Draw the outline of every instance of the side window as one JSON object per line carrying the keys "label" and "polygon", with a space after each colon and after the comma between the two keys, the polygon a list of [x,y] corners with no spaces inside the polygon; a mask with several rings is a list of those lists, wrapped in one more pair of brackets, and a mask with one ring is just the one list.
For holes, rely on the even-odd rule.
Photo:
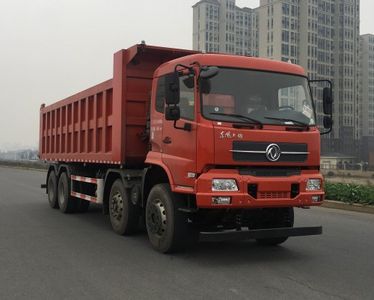
{"label": "side window", "polygon": [[180,114],[181,118],[190,120],[194,120],[195,110],[195,100],[194,96],[193,77],[192,78],[187,76],[183,76],[181,77],[180,78],[180,105],[179,103],[180,110]]}
{"label": "side window", "polygon": [[165,94],[165,77],[162,77],[158,78],[158,79],[156,95],[156,104],[155,102],[157,112],[164,113]]}

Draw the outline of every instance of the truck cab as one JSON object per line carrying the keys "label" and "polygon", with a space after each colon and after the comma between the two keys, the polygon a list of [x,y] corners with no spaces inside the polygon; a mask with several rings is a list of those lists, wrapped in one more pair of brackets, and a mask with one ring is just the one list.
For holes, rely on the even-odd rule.
{"label": "truck cab", "polygon": [[300,207],[320,205],[324,198],[323,179],[320,173],[320,132],[317,127],[315,106],[308,80],[302,67],[294,64],[267,60],[258,58],[217,54],[194,54],[165,63],[156,70],[152,89],[150,134],[151,150],[148,154],[146,162],[152,164],[157,160],[168,175],[172,191],[178,193],[195,194],[197,208],[254,208],[277,207]]}

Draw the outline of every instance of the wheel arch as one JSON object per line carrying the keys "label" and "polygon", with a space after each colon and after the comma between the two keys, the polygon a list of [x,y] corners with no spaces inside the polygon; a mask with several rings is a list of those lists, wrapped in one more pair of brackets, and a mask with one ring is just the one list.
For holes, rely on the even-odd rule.
{"label": "wheel arch", "polygon": [[66,172],[69,179],[71,176],[71,169],[69,165],[65,164],[60,164],[59,166],[58,164],[58,169],[57,176],[60,177],[63,172]]}
{"label": "wheel arch", "polygon": [[171,179],[171,175],[164,167],[159,165],[154,164],[149,166],[149,167],[144,169],[142,185],[142,201],[141,206],[145,207],[149,193],[154,185],[162,183],[172,183]]}

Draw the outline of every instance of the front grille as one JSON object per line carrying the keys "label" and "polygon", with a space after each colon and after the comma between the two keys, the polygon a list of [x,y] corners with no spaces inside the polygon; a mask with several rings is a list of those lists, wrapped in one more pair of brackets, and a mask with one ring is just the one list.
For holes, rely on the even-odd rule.
{"label": "front grille", "polygon": [[258,184],[254,183],[249,183],[247,187],[247,191],[249,195],[255,199],[267,200],[288,199],[293,199],[298,196],[300,192],[300,188],[298,183],[295,183],[291,184],[291,188],[290,191],[258,191]]}
{"label": "front grille", "polygon": [[[234,161],[257,162],[269,162],[266,156],[265,152],[268,146],[274,142],[257,142],[237,141],[233,141],[232,153]],[[285,162],[305,162],[308,157],[308,145],[299,143],[277,143],[280,149],[281,153],[280,158],[274,163]]]}
{"label": "front grille", "polygon": [[257,197],[258,195],[258,199],[285,199],[290,198],[289,192],[279,191],[273,191],[271,192],[258,192]]}
{"label": "front grille", "polygon": [[240,168],[239,170],[239,174],[242,175],[247,175],[261,177],[286,177],[296,175],[300,175],[301,173],[301,169],[299,168],[283,168],[261,167],[252,167],[250,168]]}

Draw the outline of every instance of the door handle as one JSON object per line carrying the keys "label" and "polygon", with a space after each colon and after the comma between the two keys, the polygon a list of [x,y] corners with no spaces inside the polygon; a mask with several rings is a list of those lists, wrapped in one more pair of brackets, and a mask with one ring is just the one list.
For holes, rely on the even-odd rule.
{"label": "door handle", "polygon": [[167,144],[171,144],[172,142],[170,137],[168,136],[167,136],[163,139],[163,143]]}

